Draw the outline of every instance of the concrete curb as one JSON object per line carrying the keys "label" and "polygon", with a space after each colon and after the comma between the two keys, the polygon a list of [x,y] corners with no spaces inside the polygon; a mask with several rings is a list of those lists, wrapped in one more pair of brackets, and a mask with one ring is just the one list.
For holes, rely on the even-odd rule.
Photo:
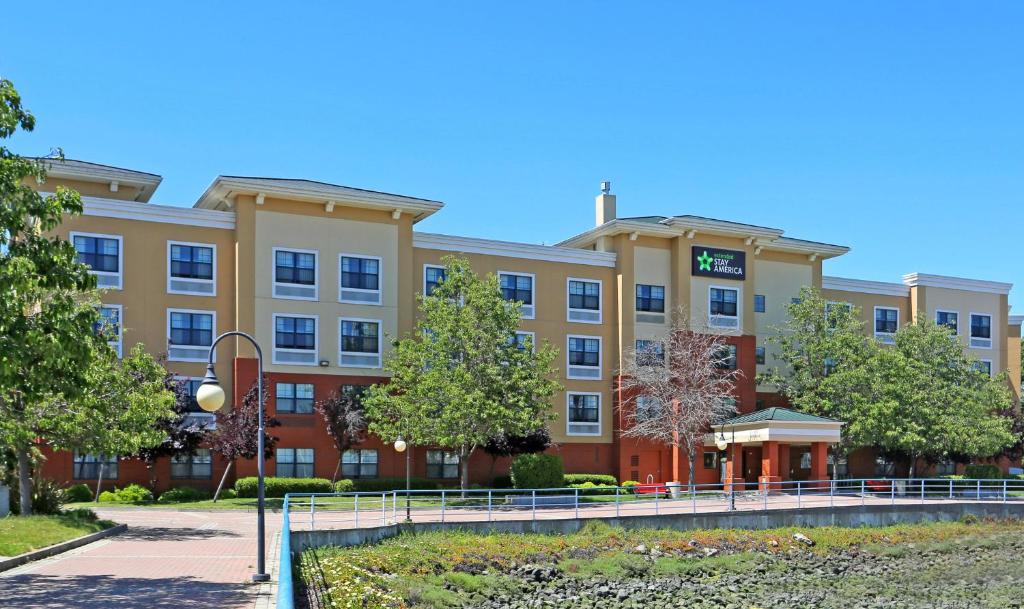
{"label": "concrete curb", "polygon": [[12,569],[23,564],[52,556],[72,550],[107,537],[119,534],[127,530],[128,524],[120,524],[113,527],[70,540],[13,557],[0,560],[0,572]]}

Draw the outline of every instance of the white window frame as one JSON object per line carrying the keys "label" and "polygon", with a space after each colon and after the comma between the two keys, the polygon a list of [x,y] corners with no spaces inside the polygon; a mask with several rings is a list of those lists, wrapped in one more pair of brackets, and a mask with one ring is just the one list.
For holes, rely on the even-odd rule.
{"label": "white window frame", "polygon": [[[99,271],[89,270],[90,273],[99,276],[112,277],[116,277],[117,281],[117,286],[107,286],[99,289],[105,289],[122,290],[124,281],[124,241],[123,236],[119,235],[94,233],[78,231],[71,231],[69,234],[69,240],[74,248],[74,238],[78,236],[109,239],[117,240],[118,244],[118,271],[114,273],[106,271]],[[76,251],[76,260],[77,258],[77,249]]]}
{"label": "white window frame", "polygon": [[[566,436],[596,437],[601,436],[603,427],[602,398],[601,392],[573,391],[566,391]],[[572,405],[572,397],[570,397],[576,395],[589,396],[587,395],[597,396],[597,407],[598,419],[596,423],[592,422],[574,422],[578,424],[596,425],[598,429],[598,433],[569,433],[569,426],[574,423],[569,416]]]}
{"label": "white window frame", "polygon": [[428,296],[427,291],[427,269],[432,268],[445,270],[445,265],[429,264],[425,264],[423,265],[421,294],[425,297]]}
{"label": "white window frame", "polygon": [[[379,256],[349,252],[341,252],[338,256],[338,302],[341,303],[374,306],[383,306],[383,301],[384,269],[383,258]],[[378,263],[378,289],[374,290],[355,288],[344,288],[342,285],[342,278],[343,272],[342,259],[345,257],[376,260]],[[342,297],[342,291],[348,291],[369,294],[377,294],[377,302],[350,300]]]}
{"label": "white window frame", "polygon": [[983,363],[987,363],[989,367],[989,377],[994,379],[995,373],[995,369],[994,364],[992,359],[978,359],[977,362]]}
{"label": "white window frame", "polygon": [[[338,317],[338,366],[344,368],[367,368],[378,369],[382,368],[382,354],[384,337],[383,328],[383,321],[380,319],[375,319],[351,317]],[[378,327],[377,365],[371,366],[356,366],[342,365],[342,357],[346,355],[367,357],[373,354],[366,352],[348,352],[342,351],[342,344],[343,340],[342,331],[342,324],[344,321],[366,323],[376,323]]]}
{"label": "white window frame", "polygon": [[[271,335],[272,345],[272,363],[277,365],[300,366],[319,366],[319,315],[313,314],[289,313],[272,313]],[[283,362],[278,360],[278,353],[300,353],[305,354],[311,351],[302,349],[276,348],[276,320],[281,317],[290,318],[310,318],[314,320],[314,348],[312,352],[316,354],[313,362],[309,363]]]}
{"label": "white window frame", "polygon": [[[566,338],[566,379],[601,381],[603,376],[603,338],[600,336],[569,334]],[[570,364],[570,359],[571,355],[569,350],[570,340],[575,338],[578,339],[596,339],[599,345],[598,352],[598,364],[596,368],[598,371],[598,376],[592,377],[574,375],[570,372],[573,367],[588,368],[595,368],[594,366],[574,365]]]}
{"label": "white window frame", "polygon": [[536,332],[531,331],[527,331],[517,330],[515,333],[516,336],[521,335],[529,335],[531,339],[531,351],[536,354]]}
{"label": "white window frame", "polygon": [[[216,244],[167,240],[167,294],[191,295],[209,297],[216,297],[217,293],[216,279],[217,277],[217,248]],[[171,273],[172,264],[171,253],[173,245],[196,247],[212,248],[212,279],[208,280],[202,279],[180,278],[180,280],[204,284],[212,286],[212,292],[208,293],[172,289],[171,285],[173,277]]]}
{"label": "white window frame", "polygon": [[885,344],[893,344],[894,342],[895,333],[881,332],[877,331],[877,313],[879,310],[892,311],[896,311],[896,324],[897,332],[900,326],[901,319],[900,309],[897,307],[877,305],[873,307],[872,328],[874,337]]}
{"label": "white window frame", "polygon": [[[742,286],[714,285],[708,285],[706,304],[708,305],[707,316],[709,328],[716,330],[721,330],[743,334],[743,309],[744,307],[743,294]],[[712,292],[713,289],[730,290],[737,292],[737,297],[736,301],[737,309],[735,318],[736,322],[735,328],[729,328],[714,325],[713,320],[716,318],[731,318],[732,316],[718,314],[713,316],[711,312]]]}
{"label": "white window frame", "polygon": [[[968,321],[968,347],[976,349],[992,349],[995,344],[995,327],[994,322],[995,316],[989,313],[971,311],[969,314]],[[971,328],[973,327],[972,318],[974,316],[985,316],[989,317],[990,323],[989,322],[990,332],[989,343],[987,347],[983,346],[974,346],[970,343],[975,340],[971,333]],[[978,340],[984,340],[986,339],[978,338]]]}
{"label": "white window frame", "polygon": [[108,345],[115,349],[116,352],[119,359],[123,357],[123,332],[124,328],[123,309],[123,305],[119,304],[105,303],[100,303],[99,308],[100,309],[106,308],[117,309],[118,313],[118,326],[117,341],[108,341]]}
{"label": "white window frame", "polygon": [[[170,307],[166,309],[166,338],[168,350],[168,361],[185,362],[193,362],[206,363],[208,360],[207,354],[210,347],[184,345],[185,348],[204,349],[205,351],[202,357],[192,358],[179,358],[171,357],[170,352],[171,347],[170,342],[172,313],[207,314],[212,316],[211,327],[211,346],[218,336],[217,327],[217,312],[214,310],[205,310],[174,308]],[[216,352],[215,350],[213,356],[213,361],[216,361]]]}
{"label": "white window frame", "polygon": [[[603,280],[599,279],[572,277],[567,277],[565,294],[566,298],[566,320],[570,323],[579,323],[596,325],[603,323],[603,301],[604,297]],[[586,282],[591,283],[597,283],[599,287],[598,302],[599,306],[597,310],[598,319],[596,321],[574,320],[570,319],[570,313],[573,311],[588,313],[594,313],[593,309],[575,309],[570,306],[571,301],[569,287],[572,281]]]}
{"label": "white window frame", "polygon": [[[271,257],[271,267],[272,297],[276,299],[308,301],[319,301],[320,267],[320,259],[318,250],[312,250],[281,246],[272,248]],[[314,284],[311,286],[304,284],[278,282],[276,278],[276,255],[278,251],[282,251],[295,253],[310,254],[314,255]],[[307,288],[312,287],[314,291],[314,296],[310,297],[286,296],[277,295],[277,290],[278,286],[295,286]]]}
{"label": "white window frame", "polygon": [[940,313],[953,314],[957,315],[957,324],[955,336],[960,336],[961,334],[962,325],[960,322],[960,316],[959,311],[950,310],[942,309],[935,309],[934,314],[934,322],[939,325],[938,317]]}
{"label": "white window frame", "polygon": [[527,315],[522,313],[522,306],[520,309],[520,318],[523,319],[532,320],[536,318],[537,299],[537,286],[536,275],[532,273],[513,271],[500,270],[497,272],[499,280],[499,290],[500,288],[500,279],[501,275],[520,276],[529,277],[531,280],[532,305],[524,305],[530,308],[531,314]]}

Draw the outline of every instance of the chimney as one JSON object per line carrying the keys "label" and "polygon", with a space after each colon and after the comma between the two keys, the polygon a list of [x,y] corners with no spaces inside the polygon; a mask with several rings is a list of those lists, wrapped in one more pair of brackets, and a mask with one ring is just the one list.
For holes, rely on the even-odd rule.
{"label": "chimney", "polygon": [[610,193],[611,185],[610,181],[603,181],[601,184],[601,192],[596,198],[596,203],[595,207],[596,213],[596,226],[599,226],[616,218],[616,196]]}

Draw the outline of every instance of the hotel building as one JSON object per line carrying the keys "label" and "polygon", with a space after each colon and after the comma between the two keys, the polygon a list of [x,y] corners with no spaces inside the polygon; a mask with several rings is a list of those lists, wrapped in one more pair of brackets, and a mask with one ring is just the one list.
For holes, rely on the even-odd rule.
{"label": "hotel building", "polygon": [[[788,237],[779,229],[693,216],[616,217],[616,198],[605,184],[597,197],[594,227],[553,246],[419,232],[415,224],[442,209],[441,202],[298,179],[217,176],[191,208],[150,203],[161,177],[148,173],[71,160],[52,163],[46,183],[34,185],[46,193],[63,184],[82,193],[85,214],[67,218],[58,232],[73,242],[102,287],[103,314],[117,329],[114,347],[122,354],[141,341],[152,354],[166,354],[166,367],[196,385],[204,372],[208,346],[217,334],[234,328],[252,334],[263,347],[270,413],[282,423],[271,432],[280,438],[266,471],[271,475],[333,477],[339,458],[312,404],[336,390],[357,391],[362,386],[387,380],[381,365],[393,337],[413,330],[417,293],[429,292],[441,276],[444,255],[464,255],[477,272],[498,274],[504,293],[523,302],[521,332],[558,347],[557,376],[564,388],[550,404],[557,414],[550,431],[568,472],[610,473],[621,479],[668,481],[685,460],[667,448],[620,437],[616,375],[631,348],[666,328],[669,313],[682,304],[699,326],[725,335],[741,375],[735,398],[740,414],[786,405],[785,400],[754,380],[773,354],[766,340],[786,318],[786,308],[806,285],[821,289],[828,300],[859,306],[869,333],[886,343],[897,328],[923,314],[954,327],[963,345],[994,374],[1007,370],[1019,402],[1021,317],[1008,314],[1010,284],[914,273],[890,283],[824,276],[824,261],[848,253],[848,247]],[[392,439],[371,438],[343,458],[341,477],[404,476],[405,459],[391,448]],[[226,339],[216,350],[217,371],[234,406],[256,378],[256,360],[249,344]],[[226,464],[204,449],[192,458],[158,463],[160,485],[214,486]],[[67,482],[96,478],[97,456],[51,452],[43,475]],[[454,483],[459,465],[453,455],[424,446],[413,453],[413,475]],[[780,456],[782,479],[809,477],[814,446],[793,441]],[[108,461],[105,475],[118,485],[149,480],[144,465],[134,460]],[[839,475],[874,476],[888,465],[867,452],[837,467]],[[742,447],[743,464],[735,475],[755,482],[761,473],[762,447],[755,443]],[[717,449],[709,445],[697,465],[699,482],[717,482],[721,475]],[[491,458],[479,453],[470,465],[474,481],[487,483]],[[256,462],[240,462],[235,474],[254,475]]]}

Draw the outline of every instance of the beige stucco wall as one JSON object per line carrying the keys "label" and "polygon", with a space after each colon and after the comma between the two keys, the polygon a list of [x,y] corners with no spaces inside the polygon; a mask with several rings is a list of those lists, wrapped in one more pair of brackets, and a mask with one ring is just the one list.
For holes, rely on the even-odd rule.
{"label": "beige stucco wall", "polygon": [[[785,324],[788,318],[788,307],[794,298],[798,297],[802,288],[814,285],[814,266],[805,260],[802,262],[771,260],[759,256],[754,263],[755,271],[754,294],[765,296],[765,313],[754,313],[754,326],[757,339],[757,345],[765,347],[765,365],[758,365],[757,372],[762,372],[774,364],[777,347],[768,343],[768,338],[777,334]],[[758,391],[767,391],[771,388],[758,386]]]}
{"label": "beige stucco wall", "polygon": [[[625,285],[622,294],[623,303],[632,303],[633,311],[632,319],[625,319],[625,323],[632,325],[634,330],[634,340],[632,344],[623,341],[623,351],[625,352],[635,347],[635,339],[649,339],[663,335],[671,325],[673,313],[677,305],[673,296],[674,284],[672,273],[672,253],[665,242],[666,247],[659,248],[651,247],[634,247],[633,280],[630,285]],[[664,323],[656,324],[645,322],[636,322],[635,306],[636,298],[636,288],[637,284],[660,285],[665,287],[665,306]]]}
{"label": "beige stucco wall", "polygon": [[[969,354],[978,359],[991,360],[994,372],[1007,370],[1007,337],[1008,313],[1007,296],[999,294],[925,286],[920,286],[915,289],[918,295],[918,312],[934,322],[937,309],[959,312],[958,321],[959,337]],[[992,316],[992,349],[969,348],[970,313],[987,314]]]}

